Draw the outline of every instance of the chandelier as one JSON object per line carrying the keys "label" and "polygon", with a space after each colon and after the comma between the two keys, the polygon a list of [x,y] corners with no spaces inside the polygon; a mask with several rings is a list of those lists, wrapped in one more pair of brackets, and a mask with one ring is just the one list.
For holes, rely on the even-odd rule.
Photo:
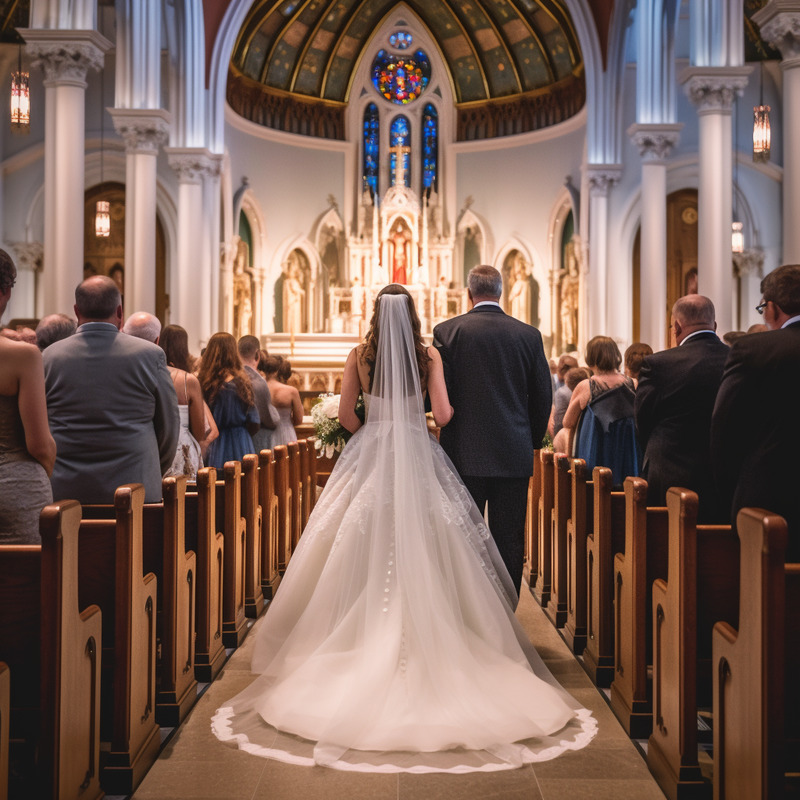
{"label": "chandelier", "polygon": [[743,223],[739,221],[732,222],[731,247],[732,253],[742,253],[744,250],[744,246]]}
{"label": "chandelier", "polygon": [[[106,238],[110,236],[110,202],[106,200],[98,200],[96,204],[95,225],[95,235],[99,238]],[[100,180],[101,188],[103,184],[104,146],[104,117],[105,113],[103,88],[104,86],[104,71],[101,70],[101,111],[100,109],[101,121],[100,154],[100,167],[101,175]]]}
{"label": "chandelier", "polygon": [[18,59],[18,70],[11,74],[10,121],[12,132],[30,133],[30,93],[29,72],[22,72],[21,59],[22,49],[20,45]]}
{"label": "chandelier", "polygon": [[766,162],[770,160],[771,138],[770,120],[769,118],[770,106],[763,103],[763,62],[760,65],[760,94],[759,105],[754,107],[753,144],[753,162]]}

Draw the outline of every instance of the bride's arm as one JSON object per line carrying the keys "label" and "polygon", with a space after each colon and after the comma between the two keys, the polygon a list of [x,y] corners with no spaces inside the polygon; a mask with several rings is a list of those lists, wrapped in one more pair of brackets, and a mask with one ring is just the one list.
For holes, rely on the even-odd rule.
{"label": "bride's arm", "polygon": [[339,420],[343,427],[353,434],[363,425],[355,412],[355,407],[361,387],[357,364],[357,347],[350,352],[346,362],[343,375],[339,409]]}
{"label": "bride's arm", "polygon": [[428,353],[431,359],[427,382],[427,389],[431,403],[431,408],[435,422],[440,427],[444,427],[452,418],[454,411],[450,403],[445,381],[441,356],[435,347],[428,347]]}

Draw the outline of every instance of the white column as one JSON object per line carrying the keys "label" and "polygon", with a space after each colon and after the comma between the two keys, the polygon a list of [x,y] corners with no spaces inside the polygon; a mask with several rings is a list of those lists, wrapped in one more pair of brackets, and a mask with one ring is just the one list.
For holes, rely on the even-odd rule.
{"label": "white column", "polygon": [[[220,236],[221,202],[220,181],[223,155],[211,155],[205,177],[204,188],[204,213],[206,242],[203,254],[204,263],[203,272],[208,275],[207,292],[203,299],[202,325],[201,336],[203,343],[215,332],[221,330],[220,319],[220,280],[223,257],[223,249]],[[262,310],[261,296],[258,294],[253,300],[256,325],[260,325]],[[257,334],[261,332],[256,326]]]}
{"label": "white column", "polygon": [[698,257],[698,291],[714,301],[719,331],[732,331],[734,324],[731,300],[734,291],[731,244],[732,204],[732,128],[731,109],[734,96],[743,92],[752,67],[688,67],[681,73],[681,80],[691,101],[696,105],[699,120]]}
{"label": "white column", "polygon": [[673,147],[677,144],[682,124],[636,124],[629,127],[628,134],[638,149],[642,160],[640,280],[640,340],[649,344],[656,352],[667,347],[666,331],[667,325],[667,297],[666,274],[667,246],[666,160]]}
{"label": "white column", "polygon": [[[579,328],[586,340],[596,335],[606,335],[608,330],[608,192],[621,176],[621,167],[617,165],[587,165],[590,198],[588,220],[589,229],[588,252],[588,267],[583,295],[586,301],[580,304],[579,317],[586,313],[586,322],[585,326],[579,321]],[[585,345],[585,340],[578,343],[581,348]]]}
{"label": "white column", "polygon": [[169,162],[179,179],[177,265],[170,277],[171,321],[187,329],[190,352],[198,352],[209,335],[211,294],[210,290],[211,276],[207,273],[210,259],[205,257],[204,252],[207,248],[207,241],[202,228],[210,223],[204,216],[204,180],[209,170],[213,168],[212,154],[204,148],[165,148]]}
{"label": "white column", "polygon": [[783,227],[783,263],[800,263],[800,205],[800,142],[797,135],[800,124],[800,0],[772,0],[752,17],[759,26],[762,38],[780,50],[783,59],[781,63],[783,74]]}
{"label": "white column", "polygon": [[85,107],[86,74],[89,69],[100,69],[111,43],[94,30],[28,30],[20,30],[26,41],[33,65],[40,65],[44,71],[45,100],[44,187],[44,269],[42,310],[45,314],[58,312],[71,313],[74,303],[74,290],[83,278]]}

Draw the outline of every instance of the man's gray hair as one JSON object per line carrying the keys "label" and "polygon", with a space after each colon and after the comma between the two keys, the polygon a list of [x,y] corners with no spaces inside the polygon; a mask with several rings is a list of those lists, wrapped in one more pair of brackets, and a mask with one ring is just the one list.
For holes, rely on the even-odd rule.
{"label": "man's gray hair", "polygon": [[75,333],[77,326],[77,322],[65,314],[58,313],[48,315],[41,319],[36,328],[36,339],[38,348],[42,351],[55,342],[67,338]]}
{"label": "man's gray hair", "polygon": [[492,266],[486,265],[480,265],[473,268],[468,275],[468,288],[473,298],[484,298],[499,299],[502,293],[502,276],[500,272]]}
{"label": "man's gray hair", "polygon": [[155,343],[159,339],[161,331],[161,324],[157,317],[147,312],[137,312],[129,316],[122,329],[123,333]]}

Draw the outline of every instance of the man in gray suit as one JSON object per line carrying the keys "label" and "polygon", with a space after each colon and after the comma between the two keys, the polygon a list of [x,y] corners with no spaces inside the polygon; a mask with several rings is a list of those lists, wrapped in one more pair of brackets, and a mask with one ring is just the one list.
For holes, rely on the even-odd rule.
{"label": "man in gray suit", "polygon": [[58,499],[74,498],[83,503],[110,503],[118,485],[135,482],[144,484],[146,502],[159,502],[161,498],[161,477],[173,462],[179,431],[179,417],[176,394],[166,364],[164,352],[156,345],[138,338],[121,334],[122,314],[121,296],[115,283],[107,276],[93,276],[79,285],[75,292],[78,329],[73,336],[50,345],[43,353],[49,423],[58,448],[55,468],[51,479],[54,497]]}

